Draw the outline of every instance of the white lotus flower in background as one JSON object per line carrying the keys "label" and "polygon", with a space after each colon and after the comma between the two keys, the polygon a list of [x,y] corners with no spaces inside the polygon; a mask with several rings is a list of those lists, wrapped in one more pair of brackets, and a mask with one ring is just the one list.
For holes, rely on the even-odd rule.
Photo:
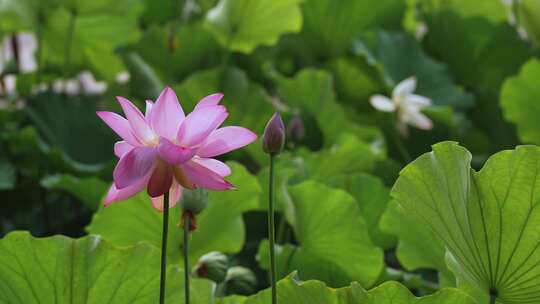
{"label": "white lotus flower in background", "polygon": [[125,71],[118,73],[115,78],[116,82],[119,84],[125,84],[129,82],[130,78],[130,74],[128,71]]}
{"label": "white lotus flower in background", "polygon": [[37,41],[33,33],[19,33],[12,36],[6,36],[2,42],[0,53],[0,71],[3,70],[7,63],[15,58],[14,41],[11,39],[15,39],[17,47],[18,64],[20,72],[27,73],[36,71],[37,67],[37,62],[35,57],[35,53],[37,50]]}
{"label": "white lotus flower in background", "polygon": [[81,85],[82,90],[85,94],[90,95],[100,94],[104,93],[107,89],[107,83],[103,81],[97,81],[94,76],[90,71],[83,71],[78,75],[78,79]]}
{"label": "white lotus flower in background", "polygon": [[98,81],[94,78],[93,74],[89,71],[82,71],[74,78],[65,80],[63,79],[59,79],[55,80],[52,86],[52,90],[57,93],[65,93],[70,96],[79,95],[98,95],[104,93],[107,89],[107,83],[103,81]]}
{"label": "white lotus flower in background", "polygon": [[16,86],[17,80],[17,76],[6,71],[6,66],[17,57],[18,69],[19,73],[25,73],[34,72],[37,68],[37,63],[35,57],[35,53],[37,50],[37,42],[33,33],[18,33],[13,35],[7,35],[4,39],[0,41],[0,73],[4,74],[0,80],[0,108],[5,108],[13,106],[20,108],[24,105],[24,101],[18,96]]}
{"label": "white lotus flower in background", "polygon": [[16,35],[17,40],[19,45],[19,70],[23,73],[33,72],[37,70],[37,61],[35,55],[38,47],[38,43],[33,33],[21,33]]}
{"label": "white lotus flower in background", "polygon": [[509,6],[509,7],[513,5],[514,4],[514,0],[501,0],[501,1],[505,6]]}
{"label": "white lotus flower in background", "polygon": [[416,78],[412,76],[400,82],[393,90],[391,99],[382,95],[375,95],[370,98],[371,105],[376,109],[383,112],[397,112],[397,119],[396,126],[402,135],[407,136],[407,124],[423,130],[429,130],[433,128],[433,124],[431,120],[421,112],[421,110],[432,105],[432,101],[426,97],[414,94],[413,93],[416,88],[417,83]]}
{"label": "white lotus flower in background", "polygon": [[0,95],[4,95],[15,94],[16,92],[16,76],[14,75],[5,75],[1,84],[0,85]]}
{"label": "white lotus flower in background", "polygon": [[503,5],[507,6],[506,7],[508,24],[515,28],[521,40],[525,41],[529,41],[529,36],[527,30],[518,22],[518,18],[516,15],[516,11],[519,10],[513,7],[521,4],[515,0],[502,0]]}
{"label": "white lotus flower in background", "polygon": [[415,36],[417,40],[421,40],[425,37],[429,30],[427,24],[424,22],[419,22],[417,25],[415,33]]}
{"label": "white lotus flower in background", "polygon": [[527,30],[522,26],[518,26],[517,28],[517,32],[520,38],[525,41],[529,41],[529,36]]}
{"label": "white lotus flower in background", "polygon": [[0,82],[0,109],[4,109],[9,107],[10,105],[14,105],[18,108],[22,107],[22,103],[20,102],[13,103],[8,100],[11,98],[7,98],[11,95],[15,95],[16,93],[16,76],[14,75],[5,75],[1,81]]}

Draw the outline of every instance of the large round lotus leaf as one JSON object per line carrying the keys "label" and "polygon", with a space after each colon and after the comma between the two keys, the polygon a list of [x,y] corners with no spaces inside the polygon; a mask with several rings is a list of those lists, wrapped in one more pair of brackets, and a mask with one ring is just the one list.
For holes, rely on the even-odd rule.
{"label": "large round lotus leaf", "polygon": [[[143,244],[125,248],[117,248],[106,242],[100,236],[88,236],[77,240],[62,236],[56,236],[44,238],[35,238],[26,232],[12,232],[0,241],[0,303],[19,304],[34,304],[45,303],[72,304],[77,303],[100,304],[107,303],[122,304],[143,303],[154,304],[158,302],[159,293],[160,261],[159,250],[149,245]],[[183,271],[171,265],[168,269],[166,303],[179,303],[184,297]],[[200,280],[193,280],[191,290],[193,303],[206,304],[211,300],[212,288],[210,281]]]}
{"label": "large round lotus leaf", "polygon": [[513,150],[502,151],[490,157],[481,170],[477,172],[472,169],[470,164],[472,156],[466,149],[452,142],[443,142],[433,146],[433,151],[423,155],[404,168],[392,190],[391,195],[396,201],[404,216],[413,215],[420,220],[415,222],[416,229],[430,231],[446,249],[447,262],[459,281],[464,282],[483,292],[485,296],[489,294],[496,296],[501,303],[535,303],[540,293],[540,211],[540,179],[537,178],[540,167],[540,148],[535,146],[520,146]]}

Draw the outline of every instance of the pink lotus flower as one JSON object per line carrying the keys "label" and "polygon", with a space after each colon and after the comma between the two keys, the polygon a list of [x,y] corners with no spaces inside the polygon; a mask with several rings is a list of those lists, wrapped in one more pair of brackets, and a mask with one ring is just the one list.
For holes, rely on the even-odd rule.
{"label": "pink lotus flower", "polygon": [[194,189],[199,187],[219,191],[229,190],[235,187],[223,178],[231,174],[230,168],[224,163],[212,158],[252,143],[258,137],[248,129],[236,126],[218,128],[228,116],[227,109],[219,103],[224,94],[218,93],[207,96],[200,100],[191,113],[186,116],[173,90],[166,86],[155,103],[147,100],[145,116],[129,101],[122,97],[117,97],[127,119],[113,112],[97,112],[98,116],[123,139],[115,144],[114,151],[119,161],[113,173],[114,181],[104,201],[105,206],[115,202],[121,201],[133,196],[146,188],[155,209],[163,211],[163,195],[169,190],[170,207],[174,206],[180,198],[183,188]]}

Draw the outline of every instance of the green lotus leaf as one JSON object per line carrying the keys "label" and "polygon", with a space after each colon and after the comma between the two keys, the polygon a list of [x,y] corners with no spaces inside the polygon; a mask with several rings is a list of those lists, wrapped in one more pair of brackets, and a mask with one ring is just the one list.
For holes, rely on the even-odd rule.
{"label": "green lotus leaf", "polygon": [[286,33],[297,32],[300,30],[302,23],[302,16],[299,5],[302,0],[282,0],[278,1],[268,0],[260,0],[256,1],[248,0],[222,0],[206,14],[206,22],[221,44],[232,51],[238,51],[244,53],[251,53],[257,46],[262,45],[270,46],[276,44],[280,36]]}
{"label": "green lotus leaf", "polygon": [[89,209],[93,210],[97,209],[100,200],[109,186],[102,180],[97,177],[92,176],[79,178],[68,174],[62,174],[58,175],[53,175],[47,176],[41,180],[41,185],[48,189],[61,190],[65,191],[73,195],[84,203]]}
{"label": "green lotus leaf", "polygon": [[394,200],[389,202],[387,209],[381,218],[380,223],[381,230],[392,235],[396,236],[399,240],[396,253],[400,263],[406,270],[411,271],[422,269],[436,269],[438,272],[440,286],[456,286],[455,278],[450,270],[446,265],[445,258],[446,251],[444,245],[429,229],[425,229],[424,225],[417,225],[422,220],[413,213],[406,213],[404,209]]}
{"label": "green lotus leaf", "polygon": [[121,59],[115,52],[117,47],[137,40],[140,35],[138,28],[138,19],[142,10],[139,2],[132,0],[115,1],[111,0],[87,1],[74,0],[66,2],[64,6],[52,12],[47,18],[43,33],[44,37],[43,57],[48,65],[55,66],[64,72],[76,72],[74,66],[82,69],[90,67],[102,78],[113,80],[117,74],[124,69]]}
{"label": "green lotus leaf", "polygon": [[149,64],[136,52],[130,52],[123,55],[123,59],[130,76],[129,86],[130,90],[130,95],[135,98],[145,100],[152,96],[152,98],[158,98],[164,87],[163,81],[157,76],[153,67]]}
{"label": "green lotus leaf", "polygon": [[362,215],[366,222],[370,239],[378,246],[384,249],[393,248],[396,242],[394,237],[381,230],[379,224],[381,217],[387,208],[387,205],[390,199],[389,190],[380,179],[365,173],[357,173],[351,175],[343,181],[342,188],[348,192],[356,199]]}
{"label": "green lotus leaf", "polygon": [[482,1],[453,0],[449,1],[438,1],[437,5],[426,11],[425,22],[429,30],[423,42],[427,51],[435,57],[447,63],[450,70],[457,80],[475,94],[476,105],[471,120],[477,128],[489,136],[490,144],[482,153],[488,155],[516,144],[515,130],[505,121],[498,103],[500,87],[506,78],[517,73],[522,65],[530,56],[530,47],[520,39],[516,29],[508,24],[505,11],[501,1]]}
{"label": "green lotus leaf", "polygon": [[[398,282],[390,281],[383,284],[368,291],[364,290],[358,283],[352,282],[350,286],[337,289],[328,288],[323,282],[313,280],[307,281],[298,281],[295,272],[277,283],[279,303],[288,304],[308,303],[313,304],[477,304],[474,300],[464,293],[456,289],[443,289],[432,295],[419,298],[414,296],[409,290]],[[269,288],[257,294],[248,298],[230,297],[218,300],[217,304],[261,304],[271,302],[271,294]]]}
{"label": "green lotus leaf", "polygon": [[528,38],[537,46],[540,45],[540,23],[539,19],[540,13],[540,5],[537,1],[531,0],[524,0],[516,3],[517,7],[517,18],[519,21],[519,25],[524,27],[527,33]]}
{"label": "green lotus leaf", "polygon": [[527,58],[529,52],[526,43],[520,40],[516,30],[507,24],[505,10],[501,1],[491,1],[473,2],[465,0],[453,0],[449,1],[436,1],[430,10],[426,11],[426,24],[429,30],[425,38],[427,49],[436,57],[447,63],[450,70],[461,82],[470,86],[480,86],[497,90],[504,78],[515,73]]}
{"label": "green lotus leaf", "polygon": [[[382,157],[378,150],[368,143],[364,142],[352,134],[343,133],[338,136],[328,149],[324,149],[317,152],[310,152],[305,149],[298,152],[303,157],[306,164],[305,173],[310,178],[318,180],[330,185],[337,185],[342,186],[343,180],[356,173],[364,172],[371,173],[375,167],[377,160]],[[363,155],[360,160],[357,155]]]}
{"label": "green lotus leaf", "polygon": [[360,57],[352,58],[341,57],[330,62],[329,69],[331,70],[335,80],[336,91],[342,100],[355,107],[361,109],[371,108],[368,102],[369,101],[369,97],[383,90],[384,88],[379,78],[378,72]]}
{"label": "green lotus leaf", "polygon": [[[294,270],[298,270],[301,276],[306,278],[323,280],[331,286],[344,286],[353,280],[358,281],[364,286],[371,286],[382,272],[383,266],[383,253],[381,249],[374,246],[369,237],[366,224],[357,203],[353,197],[344,191],[328,187],[321,183],[313,181],[307,181],[290,188],[291,199],[294,205],[294,215],[293,227],[298,246],[287,245],[278,251],[278,256],[280,275],[284,276]],[[264,242],[259,249],[259,259],[263,267],[268,268],[268,243]]]}
{"label": "green lotus leaf", "polygon": [[52,11],[60,5],[61,0],[19,0],[15,1],[7,0],[0,0],[0,39],[3,34],[8,34],[19,31],[37,30],[38,27],[43,26],[42,20]]}
{"label": "green lotus leaf", "polygon": [[99,174],[108,168],[102,163],[93,164],[83,163],[75,160],[71,157],[62,149],[56,146],[52,147],[44,142],[40,137],[35,127],[31,126],[27,126],[14,132],[5,132],[6,148],[9,152],[8,155],[18,155],[17,169],[25,174],[31,174],[38,175],[45,161],[48,167],[62,172],[79,175]]}
{"label": "green lotus leaf", "polygon": [[[413,76],[417,77],[417,84],[416,93],[431,98],[434,105],[443,106],[450,106],[460,108],[469,107],[473,104],[473,99],[471,95],[465,92],[454,83],[446,65],[435,60],[427,56],[417,41],[413,38],[402,33],[394,32],[378,31],[376,38],[375,46],[370,49],[365,45],[361,43],[356,44],[355,51],[359,54],[365,57],[369,63],[378,69],[386,83],[389,87],[393,87],[406,78]],[[404,56],[408,60],[403,60]]]}
{"label": "green lotus leaf", "polygon": [[[59,148],[71,158],[79,162],[87,164],[102,164],[106,162],[111,161],[114,157],[111,152],[115,139],[114,133],[96,117],[96,104],[92,98],[82,97],[76,97],[70,98],[64,95],[48,92],[34,96],[30,99],[29,104],[25,109],[29,117],[44,139],[50,146]],[[96,149],[96,147],[111,147],[111,149]]]}
{"label": "green lotus leaf", "polygon": [[540,76],[540,61],[536,59],[530,59],[522,68],[518,75],[507,79],[502,86],[500,102],[503,109],[504,117],[509,121],[517,125],[518,134],[522,142],[529,143],[540,144],[540,127],[537,122],[537,118],[540,112],[540,108],[537,103],[540,102],[540,89],[537,84],[538,77]]}
{"label": "green lotus leaf", "polygon": [[183,10],[185,6],[185,0],[162,0],[158,1],[152,0],[144,0],[144,11],[141,18],[145,25],[154,24],[164,24],[169,21],[176,19],[180,19],[183,14]]}
{"label": "green lotus leaf", "polygon": [[[290,108],[292,112],[298,112],[305,118],[313,117],[318,125],[311,129],[308,129],[307,136],[316,137],[317,128],[323,134],[323,144],[327,147],[331,147],[335,140],[346,130],[361,139],[367,142],[374,143],[381,140],[381,134],[373,128],[361,126],[354,122],[358,118],[351,115],[352,112],[345,106],[338,103],[334,88],[334,81],[332,75],[327,71],[310,68],[306,68],[299,71],[294,77],[290,78],[281,77],[277,79],[277,90],[282,101]],[[320,141],[320,138],[313,138]]]}
{"label": "green lotus leaf", "polygon": [[431,4],[433,10],[452,10],[457,15],[464,17],[479,17],[484,18],[491,22],[505,22],[507,18],[503,1],[491,1],[473,2],[466,0],[434,0]]}
{"label": "green lotus leaf", "polygon": [[434,236],[425,240],[439,239],[432,246],[445,246],[447,263],[459,280],[482,292],[484,296],[496,296],[500,303],[533,303],[540,293],[540,253],[538,249],[540,242],[540,210],[538,206],[540,191],[540,180],[536,178],[539,171],[540,157],[540,148],[533,146],[520,146],[513,150],[502,151],[490,157],[481,170],[477,172],[472,169],[470,164],[472,156],[466,149],[452,142],[443,142],[433,146],[433,151],[423,155],[404,168],[394,186],[391,193],[402,213],[408,220],[419,219],[413,226],[417,230],[427,230]]}
{"label": "green lotus leaf", "polygon": [[[220,47],[213,35],[199,23],[189,23],[179,27],[174,36],[171,37],[170,29],[156,26],[152,26],[144,32],[141,38],[134,47],[138,54],[154,69],[161,79],[170,81],[176,81],[184,78],[197,70],[214,66],[220,62],[222,56]],[[170,48],[171,42],[174,48],[174,52]]]}
{"label": "green lotus leaf", "polygon": [[354,40],[360,34],[367,29],[385,25],[397,27],[405,8],[405,1],[387,0],[381,1],[375,0],[353,1],[311,0],[306,0],[302,7],[305,23],[301,34],[304,42],[309,48],[309,52],[326,57],[346,54],[351,48]]}
{"label": "green lotus leaf", "polygon": [[[304,148],[297,149],[294,153],[285,152],[278,157],[276,163],[277,186],[276,197],[276,205],[278,209],[283,205],[290,205],[290,200],[287,186],[297,184],[308,179],[315,180],[330,186],[335,187],[342,188],[348,191],[353,186],[354,182],[350,182],[354,175],[364,173],[370,173],[374,170],[377,160],[382,157],[374,150],[372,146],[362,141],[352,134],[343,133],[333,143],[330,148],[314,152]],[[265,167],[257,174],[261,185],[267,185],[269,176],[268,167]],[[266,199],[268,196],[268,188],[263,188],[261,203],[264,210],[267,204]],[[358,159],[357,154],[363,155],[362,159]]]}
{"label": "green lotus leaf", "polygon": [[[35,238],[26,232],[12,232],[0,240],[0,303],[21,304],[54,303],[64,304],[73,303],[119,303],[157,303],[159,295],[160,259],[160,252],[150,245],[142,244],[125,248],[117,248],[106,242],[100,236],[89,236],[79,239],[73,239],[63,236],[56,236],[44,238]],[[167,271],[167,285],[166,302],[180,302],[184,296],[183,271],[171,265]],[[193,279],[191,289],[193,303],[206,304],[212,300],[212,286],[209,281]]]}
{"label": "green lotus leaf", "polygon": [[[342,134],[330,148],[315,152],[302,148],[293,153],[283,153],[276,159],[276,187],[275,198],[276,210],[282,211],[288,223],[294,225],[295,221],[294,212],[295,207],[290,192],[290,185],[295,185],[307,180],[316,181],[325,185],[344,190],[353,195],[367,224],[369,235],[376,245],[385,248],[390,248],[395,242],[393,237],[381,231],[378,226],[379,219],[386,207],[389,197],[389,191],[379,179],[368,174],[373,171],[379,157],[370,146],[351,134]],[[261,185],[267,185],[269,176],[268,167],[264,167],[258,174],[258,178]],[[260,201],[260,210],[267,210],[268,191],[267,187],[263,187]],[[357,153],[365,156],[360,160],[356,157]]]}
{"label": "green lotus leaf", "polygon": [[[238,190],[225,192],[210,192],[208,207],[197,218],[198,229],[191,234],[190,249],[190,255],[191,261],[196,261],[201,256],[211,251],[217,251],[232,253],[240,251],[244,243],[245,232],[242,213],[257,206],[260,189],[258,182],[243,166],[236,163],[229,163],[233,173],[228,181],[238,186]],[[149,198],[145,192],[135,197],[119,203],[98,210],[87,229],[92,234],[102,235],[108,241],[121,246],[132,245],[142,241],[147,242],[161,248],[162,214],[153,209]],[[171,209],[169,220],[169,228],[168,253],[170,263],[179,263],[182,253],[183,229],[179,225],[181,208],[177,207]]]}

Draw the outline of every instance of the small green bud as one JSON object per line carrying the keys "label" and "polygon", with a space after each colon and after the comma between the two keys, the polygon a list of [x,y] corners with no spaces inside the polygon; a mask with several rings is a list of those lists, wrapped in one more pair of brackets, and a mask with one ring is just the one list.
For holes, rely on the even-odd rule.
{"label": "small green bud", "polygon": [[285,128],[279,112],[276,112],[268,122],[265,128],[263,136],[263,151],[269,154],[274,155],[278,154],[282,151],[285,141]]}
{"label": "small green bud", "polygon": [[190,190],[184,189],[183,195],[182,197],[181,206],[184,211],[189,212],[196,215],[203,211],[207,207],[208,203],[208,191],[198,188],[200,189]]}
{"label": "small green bud", "polygon": [[222,283],[225,279],[227,274],[228,266],[229,261],[227,256],[217,251],[214,251],[209,253],[202,256],[194,267],[193,271],[198,277],[207,278],[217,283]]}
{"label": "small green bud", "polygon": [[226,290],[230,293],[236,294],[247,295],[254,293],[257,282],[257,280],[253,272],[249,269],[244,267],[239,266],[235,266],[230,268],[229,269],[225,280],[226,284]]}

